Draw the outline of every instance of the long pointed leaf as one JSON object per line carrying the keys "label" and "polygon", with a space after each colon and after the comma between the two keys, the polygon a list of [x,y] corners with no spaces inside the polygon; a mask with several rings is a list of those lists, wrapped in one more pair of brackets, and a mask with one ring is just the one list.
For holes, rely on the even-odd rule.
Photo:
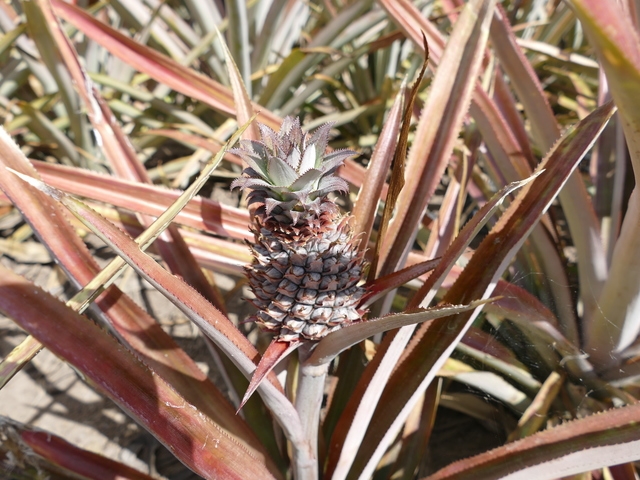
{"label": "long pointed leaf", "polygon": [[[530,121],[534,140],[542,151],[549,151],[560,136],[560,129],[534,70],[517,44],[515,35],[511,29],[504,11],[499,4],[496,10],[491,31],[491,36],[496,53],[502,61],[502,66],[508,75]],[[581,285],[585,286],[581,294],[585,307],[585,315],[588,319],[596,305],[596,299],[600,292],[607,274],[607,268],[605,255],[600,238],[600,231],[593,207],[581,177],[577,172],[568,181],[559,197],[568,223],[578,256],[578,270]],[[566,325],[575,321],[569,315],[570,311],[560,312]],[[565,300],[558,298],[559,305],[568,305]],[[571,325],[566,328],[575,332],[577,328]],[[577,339],[577,332],[572,335]],[[553,272],[549,271],[550,277]]]}
{"label": "long pointed leaf", "polygon": [[[32,16],[45,19],[47,24],[52,26],[50,34],[62,60],[65,69],[71,78],[84,104],[108,160],[117,175],[133,180],[150,183],[149,175],[137,158],[135,150],[115,119],[114,115],[93,84],[80,62],[75,51],[54,14],[49,0],[36,0],[39,10],[33,9]],[[164,260],[172,271],[183,278],[219,308],[223,310],[223,305],[190,252],[177,227],[171,225],[160,234],[156,246]],[[142,215],[142,222],[149,225],[153,220]]]}
{"label": "long pointed leaf", "polygon": [[[248,54],[245,43],[246,39],[237,39],[235,34],[234,38],[237,42],[244,44],[243,48],[238,48],[237,53],[247,55],[242,57],[244,69],[242,75],[239,70],[229,49],[225,43],[221,33],[218,30],[218,36],[222,45],[225,54],[227,65],[227,69],[231,84],[236,109],[237,121],[239,125],[245,124],[254,114],[254,109],[251,100],[251,96],[247,89],[251,86],[249,79],[250,70],[249,65]],[[247,131],[245,138],[251,140],[258,140],[260,137],[257,125],[252,124]],[[231,9],[229,13],[232,17],[238,7],[234,0],[230,5]],[[246,22],[246,17],[242,19]],[[245,29],[247,25],[242,25]],[[248,33],[245,30],[244,34]]]}
{"label": "long pointed leaf", "polygon": [[383,277],[377,279],[372,283],[367,285],[367,290],[359,305],[360,308],[365,308],[376,300],[390,291],[399,287],[417,278],[434,269],[439,263],[442,258],[439,257],[434,259],[412,265],[403,269]]}
{"label": "long pointed leaf", "polygon": [[112,480],[119,477],[134,480],[152,480],[152,477],[123,464],[92,452],[81,449],[59,437],[48,432],[23,428],[20,432],[20,438],[38,455],[49,460],[54,464],[65,468],[70,472],[97,480]]}
{"label": "long pointed leaf", "polygon": [[275,367],[282,360],[300,346],[300,342],[285,342],[273,340],[262,355],[259,363],[251,378],[250,383],[239,406],[239,411],[265,378]]}
{"label": "long pointed leaf", "polygon": [[[458,303],[490,296],[496,283],[518,250],[585,154],[593,144],[615,110],[611,102],[601,107],[584,120],[560,141],[541,164],[538,170],[543,172],[523,190],[498,223],[477,249],[463,273],[449,290],[443,300]],[[407,355],[387,384],[354,466],[357,471],[369,472],[382,455],[400,427],[416,400],[435,376],[437,370],[444,362],[477,314],[476,312],[436,320],[422,326],[414,339]]]}
{"label": "long pointed leaf", "polygon": [[638,461],[640,457],[640,430],[636,427],[640,419],[640,404],[636,404],[608,411],[570,422],[498,448],[477,456],[457,462],[429,476],[426,480],[470,480],[481,479],[538,480],[551,480],[622,463]]}
{"label": "long pointed leaf", "polygon": [[352,214],[355,219],[354,234],[361,235],[360,247],[366,250],[374,223],[381,190],[386,181],[387,174],[394,156],[394,152],[397,147],[397,136],[401,126],[404,94],[402,86],[385,122],[367,169],[365,179],[360,189]]}
{"label": "long pointed leaf", "polygon": [[[74,6],[59,0],[52,0],[56,13],[115,55],[124,61],[161,82],[186,95],[202,101],[217,110],[229,115],[235,115],[236,111],[234,105],[233,96],[229,89],[210,79],[189,69],[153,50],[134,41],[108,26],[91,17],[83,11]],[[277,116],[273,115],[267,109],[262,109],[262,121],[273,128],[277,129],[281,123]]]}
{"label": "long pointed leaf", "polygon": [[[134,183],[79,169],[71,169],[57,165],[33,161],[34,166],[48,184],[72,194],[115,205],[115,206],[157,217],[169,207],[182,192],[156,186]],[[183,225],[237,239],[249,238],[250,234],[248,229],[249,217],[246,211],[223,205],[212,200],[196,197],[176,216],[176,222]]]}
{"label": "long pointed leaf", "polygon": [[219,478],[244,478],[247,474],[262,478],[273,478],[264,464],[244,449],[213,422],[174,390],[171,386],[138,360],[105,331],[67,307],[61,302],[9,270],[2,268],[0,278],[0,308],[4,314],[12,318],[23,328],[36,336],[46,347],[82,372],[86,379],[104,393],[152,433],[192,469],[204,476],[219,475]]}
{"label": "long pointed leaf", "polygon": [[425,51],[425,57],[420,71],[409,93],[402,117],[402,125],[400,131],[398,142],[393,158],[393,163],[391,167],[391,176],[390,183],[381,220],[373,258],[370,266],[369,279],[377,278],[381,257],[380,253],[385,240],[387,240],[387,233],[396,204],[405,184],[405,172],[406,170],[405,161],[407,154],[408,137],[413,108],[421,82],[427,69],[429,58],[429,52],[426,37],[423,36],[423,47]]}
{"label": "long pointed leaf", "polygon": [[[355,392],[350,399],[331,440],[329,462],[329,469],[342,458],[346,458],[345,465],[353,456],[353,452],[364,436],[363,426],[369,422],[382,393],[383,388],[415,329],[415,325],[410,325],[387,335],[380,346],[376,355],[370,363],[360,379]],[[497,194],[467,223],[423,285],[410,302],[409,308],[428,307],[435,296],[437,290],[445,280],[447,274],[460,256],[480,230],[497,210],[508,194],[530,182],[535,176],[523,181],[510,184]]]}
{"label": "long pointed leaf", "polygon": [[467,4],[455,27],[435,76],[427,103],[422,112],[416,135],[420,142],[415,142],[409,153],[407,171],[411,172],[399,197],[395,215],[389,226],[389,231],[381,250],[384,263],[383,274],[391,273],[401,262],[415,235],[426,206],[442,176],[450,157],[460,126],[469,106],[476,79],[480,71],[483,50],[488,37],[490,20],[495,1],[474,1]]}
{"label": "long pointed leaf", "polygon": [[329,362],[342,351],[368,338],[380,333],[410,325],[416,324],[474,309],[493,300],[489,299],[478,302],[472,302],[467,305],[445,305],[433,307],[420,312],[394,314],[353,324],[342,328],[338,331],[329,334],[321,340],[306,363],[311,366],[324,364]]}
{"label": "long pointed leaf", "polygon": [[619,361],[620,352],[634,341],[640,332],[640,269],[637,261],[640,256],[640,192],[637,186],[640,179],[640,117],[637,90],[640,83],[640,41],[637,29],[619,4],[606,8],[603,4],[589,0],[571,0],[570,2],[582,24],[605,72],[611,95],[619,108],[621,121],[633,166],[636,187],[629,200],[629,204],[612,259],[609,277],[593,311],[593,320],[587,324],[586,345],[600,367],[611,366]]}

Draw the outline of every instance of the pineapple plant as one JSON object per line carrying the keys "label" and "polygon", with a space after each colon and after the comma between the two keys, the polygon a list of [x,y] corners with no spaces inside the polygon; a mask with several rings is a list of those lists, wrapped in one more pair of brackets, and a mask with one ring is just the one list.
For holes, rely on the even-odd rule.
{"label": "pineapple plant", "polygon": [[278,133],[264,125],[260,125],[261,141],[244,140],[234,152],[247,163],[242,176],[233,182],[232,187],[250,191],[247,198],[253,217],[251,228],[255,240],[248,243],[255,261],[245,269],[258,311],[252,319],[266,330],[275,334],[278,341],[319,340],[327,334],[361,318],[362,312],[358,310],[358,304],[365,290],[360,284],[363,270],[363,256],[349,223],[349,217],[342,215],[339,208],[329,196],[331,192],[348,190],[347,182],[333,175],[338,167],[355,152],[348,150],[340,150],[325,154],[332,124],[325,124],[311,134],[303,132],[298,118],[286,117]]}

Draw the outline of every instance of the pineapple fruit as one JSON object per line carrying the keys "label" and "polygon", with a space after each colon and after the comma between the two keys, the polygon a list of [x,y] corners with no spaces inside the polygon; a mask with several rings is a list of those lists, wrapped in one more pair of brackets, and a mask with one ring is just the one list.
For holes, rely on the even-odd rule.
{"label": "pineapple fruit", "polygon": [[248,200],[253,216],[252,230],[254,241],[248,242],[254,258],[253,264],[245,268],[255,298],[253,302],[258,311],[253,319],[266,330],[275,334],[278,341],[318,340],[331,332],[360,319],[362,314],[356,306],[366,290],[360,285],[364,260],[348,222],[349,218],[341,214],[338,207],[327,195],[331,192],[349,190],[344,180],[334,176],[336,169],[354,152],[347,150],[335,151],[325,155],[331,124],[323,125],[311,134],[303,132],[298,118],[286,117],[278,133],[260,124],[261,141],[243,141],[240,148],[232,150],[248,164],[242,176],[232,183],[232,188],[249,189]]}

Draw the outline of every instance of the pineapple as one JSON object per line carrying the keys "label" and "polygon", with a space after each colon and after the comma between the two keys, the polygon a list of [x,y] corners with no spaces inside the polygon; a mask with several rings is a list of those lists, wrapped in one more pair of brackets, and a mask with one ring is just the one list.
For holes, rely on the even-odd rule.
{"label": "pineapple", "polygon": [[242,176],[232,183],[232,188],[249,189],[248,202],[253,215],[251,229],[255,239],[249,245],[255,261],[246,270],[258,312],[252,319],[266,330],[275,334],[277,341],[318,340],[331,332],[360,319],[362,314],[356,307],[366,289],[359,285],[363,270],[363,258],[348,222],[349,218],[341,214],[338,207],[327,195],[331,192],[348,190],[347,182],[332,175],[346,158],[356,153],[348,150],[336,151],[325,155],[331,124],[322,125],[312,134],[303,133],[298,118],[286,117],[278,133],[260,124],[261,141],[244,141],[233,152],[245,160],[248,165]]}

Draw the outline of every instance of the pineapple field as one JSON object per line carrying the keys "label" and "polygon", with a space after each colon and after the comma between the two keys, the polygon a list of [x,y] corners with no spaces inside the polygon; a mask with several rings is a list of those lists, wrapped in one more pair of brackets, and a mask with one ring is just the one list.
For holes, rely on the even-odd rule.
{"label": "pineapple field", "polygon": [[0,7],[0,479],[182,479],[635,479],[640,471],[640,201],[636,187],[640,169],[640,3],[636,0],[83,0],[11,0]]}

